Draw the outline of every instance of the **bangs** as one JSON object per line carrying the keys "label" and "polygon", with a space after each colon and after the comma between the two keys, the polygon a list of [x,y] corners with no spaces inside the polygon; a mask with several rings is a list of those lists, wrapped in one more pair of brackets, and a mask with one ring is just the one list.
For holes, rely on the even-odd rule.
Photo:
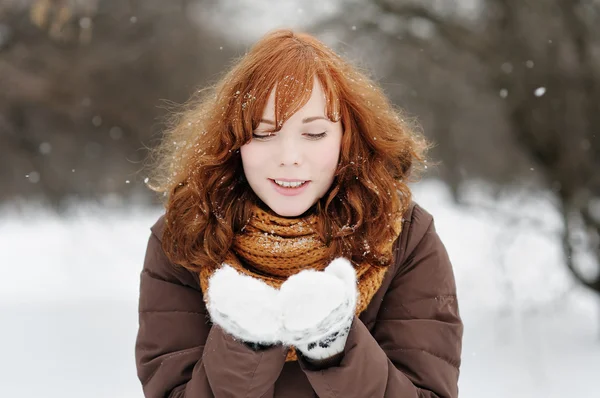
{"label": "bangs", "polygon": [[340,120],[340,96],[330,66],[333,59],[328,59],[328,55],[306,43],[301,43],[294,39],[290,39],[279,42],[260,45],[254,51],[247,55],[251,60],[248,70],[244,73],[238,74],[239,80],[234,86],[238,88],[235,93],[237,100],[234,105],[239,113],[244,135],[247,140],[251,139],[252,133],[259,125],[270,94],[275,90],[275,125],[272,131],[279,131],[285,122],[295,113],[307,103],[311,96],[315,78],[320,84],[324,93],[326,102],[325,116],[334,122]]}

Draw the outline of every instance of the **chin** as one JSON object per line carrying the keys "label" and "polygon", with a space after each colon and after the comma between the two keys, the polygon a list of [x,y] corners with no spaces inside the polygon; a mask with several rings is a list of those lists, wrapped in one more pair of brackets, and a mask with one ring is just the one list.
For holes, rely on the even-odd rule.
{"label": "chin", "polygon": [[297,217],[302,215],[312,207],[309,205],[296,205],[298,206],[285,205],[281,206],[274,205],[268,207],[277,214],[282,217]]}

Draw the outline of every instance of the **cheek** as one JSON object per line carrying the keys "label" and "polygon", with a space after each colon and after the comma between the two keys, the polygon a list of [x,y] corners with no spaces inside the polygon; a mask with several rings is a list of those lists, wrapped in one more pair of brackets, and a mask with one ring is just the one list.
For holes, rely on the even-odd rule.
{"label": "cheek", "polygon": [[240,147],[240,153],[244,170],[247,171],[254,169],[260,166],[261,162],[262,155],[257,147],[250,144]]}
{"label": "cheek", "polygon": [[337,167],[339,158],[340,146],[338,142],[333,142],[330,144],[321,146],[310,154],[313,160],[313,164],[318,168],[324,173],[334,173]]}

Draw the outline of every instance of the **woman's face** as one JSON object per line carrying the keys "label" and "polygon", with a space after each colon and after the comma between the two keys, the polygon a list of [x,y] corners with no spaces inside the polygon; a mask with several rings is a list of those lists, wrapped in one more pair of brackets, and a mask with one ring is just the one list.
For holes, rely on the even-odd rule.
{"label": "woman's face", "polygon": [[272,210],[280,216],[293,217],[301,215],[319,200],[329,189],[333,181],[338,162],[341,144],[342,128],[341,122],[332,122],[325,116],[326,101],[320,82],[315,78],[311,96],[307,103],[288,119],[278,132],[270,133],[265,131],[274,128],[274,100],[276,87],[270,94],[259,125],[253,133],[253,138],[245,145],[241,147],[242,164],[247,181],[258,197]]}

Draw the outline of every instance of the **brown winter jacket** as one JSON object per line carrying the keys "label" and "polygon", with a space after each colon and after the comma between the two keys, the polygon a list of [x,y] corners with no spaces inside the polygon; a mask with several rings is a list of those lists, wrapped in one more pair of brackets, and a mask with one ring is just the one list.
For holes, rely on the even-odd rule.
{"label": "brown winter jacket", "polygon": [[344,352],[329,363],[309,363],[302,357],[296,362],[285,362],[287,348],[278,346],[256,351],[237,341],[216,326],[211,327],[197,277],[185,269],[171,264],[160,247],[164,218],[160,219],[152,228],[141,278],[139,309],[139,329],[135,348],[137,371],[146,397],[202,398],[207,397],[274,397],[297,398],[304,397],[401,397],[457,397],[463,326],[459,315],[453,271],[445,249],[435,230],[432,216],[416,204],[406,212],[402,233],[395,244],[394,260],[380,288],[365,311],[353,321]]}

